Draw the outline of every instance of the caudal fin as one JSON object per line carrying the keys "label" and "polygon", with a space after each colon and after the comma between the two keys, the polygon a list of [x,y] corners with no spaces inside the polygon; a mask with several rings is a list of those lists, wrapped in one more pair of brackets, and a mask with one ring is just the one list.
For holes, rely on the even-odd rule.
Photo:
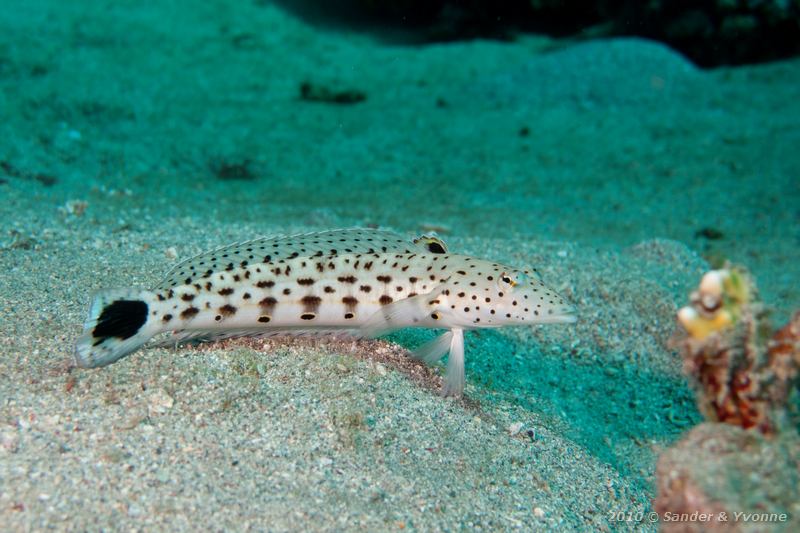
{"label": "caudal fin", "polygon": [[89,310],[89,316],[85,324],[83,334],[78,340],[76,346],[75,359],[78,366],[84,368],[94,368],[108,365],[136,350],[151,338],[156,332],[152,326],[148,328],[149,304],[152,295],[148,291],[136,289],[118,289],[99,292],[94,297]]}

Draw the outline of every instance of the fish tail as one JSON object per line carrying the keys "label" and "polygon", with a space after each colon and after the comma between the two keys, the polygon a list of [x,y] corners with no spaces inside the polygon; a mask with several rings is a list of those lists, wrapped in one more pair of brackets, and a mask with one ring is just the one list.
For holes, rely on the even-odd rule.
{"label": "fish tail", "polygon": [[138,349],[158,332],[159,328],[149,320],[151,303],[154,299],[154,295],[148,291],[137,289],[116,289],[101,291],[95,295],[90,306],[88,318],[85,323],[83,333],[76,343],[75,360],[78,367],[91,368],[106,366],[116,361]]}

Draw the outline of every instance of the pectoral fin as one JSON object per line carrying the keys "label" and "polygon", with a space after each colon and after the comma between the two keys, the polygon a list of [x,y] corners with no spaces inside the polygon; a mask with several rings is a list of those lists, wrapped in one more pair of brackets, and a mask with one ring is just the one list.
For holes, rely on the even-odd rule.
{"label": "pectoral fin", "polygon": [[427,364],[433,364],[440,360],[450,349],[453,333],[449,331],[424,344],[411,354],[412,358],[425,362]]}
{"label": "pectoral fin", "polygon": [[459,328],[454,328],[449,331],[424,344],[411,354],[412,358],[423,361],[428,364],[432,364],[438,361],[449,351],[449,356],[445,379],[441,393],[444,396],[451,396],[458,397],[462,395],[465,384],[464,357],[463,329]]}
{"label": "pectoral fin", "polygon": [[425,314],[425,306],[431,295],[420,295],[400,300],[384,306],[376,311],[360,328],[361,334],[366,337],[376,337],[403,328],[419,325]]}
{"label": "pectoral fin", "polygon": [[450,333],[452,336],[449,349],[449,355],[445,381],[442,391],[442,396],[449,396],[460,397],[463,392],[465,384],[463,330],[460,328],[453,328]]}

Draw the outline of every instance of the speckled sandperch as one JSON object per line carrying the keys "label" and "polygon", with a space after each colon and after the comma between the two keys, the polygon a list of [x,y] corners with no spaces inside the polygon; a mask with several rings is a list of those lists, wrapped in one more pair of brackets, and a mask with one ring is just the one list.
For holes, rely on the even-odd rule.
{"label": "speckled sandperch", "polygon": [[450,253],[445,243],[436,236],[423,236],[410,240],[386,231],[366,229],[347,229],[258,239],[219,248],[178,263],[154,290],[120,289],[99,292],[93,300],[83,334],[77,343],[76,362],[83,368],[103,367],[129,354],[160,333],[172,332],[160,345],[190,340],[216,340],[233,336],[329,335],[376,336],[406,327],[445,328],[449,330],[413,352],[412,356],[431,364],[450,352],[443,394],[458,396],[464,391],[463,330],[530,324],[575,322],[572,307],[541,282],[535,268],[518,269],[489,261]]}

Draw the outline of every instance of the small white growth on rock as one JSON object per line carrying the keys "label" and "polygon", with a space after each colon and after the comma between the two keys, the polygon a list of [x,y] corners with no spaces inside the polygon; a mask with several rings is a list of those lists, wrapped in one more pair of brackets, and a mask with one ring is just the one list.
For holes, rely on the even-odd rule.
{"label": "small white growth on rock", "polygon": [[724,280],[727,276],[727,272],[720,270],[714,270],[706,273],[701,280],[699,287],[700,293],[719,298],[722,296]]}

